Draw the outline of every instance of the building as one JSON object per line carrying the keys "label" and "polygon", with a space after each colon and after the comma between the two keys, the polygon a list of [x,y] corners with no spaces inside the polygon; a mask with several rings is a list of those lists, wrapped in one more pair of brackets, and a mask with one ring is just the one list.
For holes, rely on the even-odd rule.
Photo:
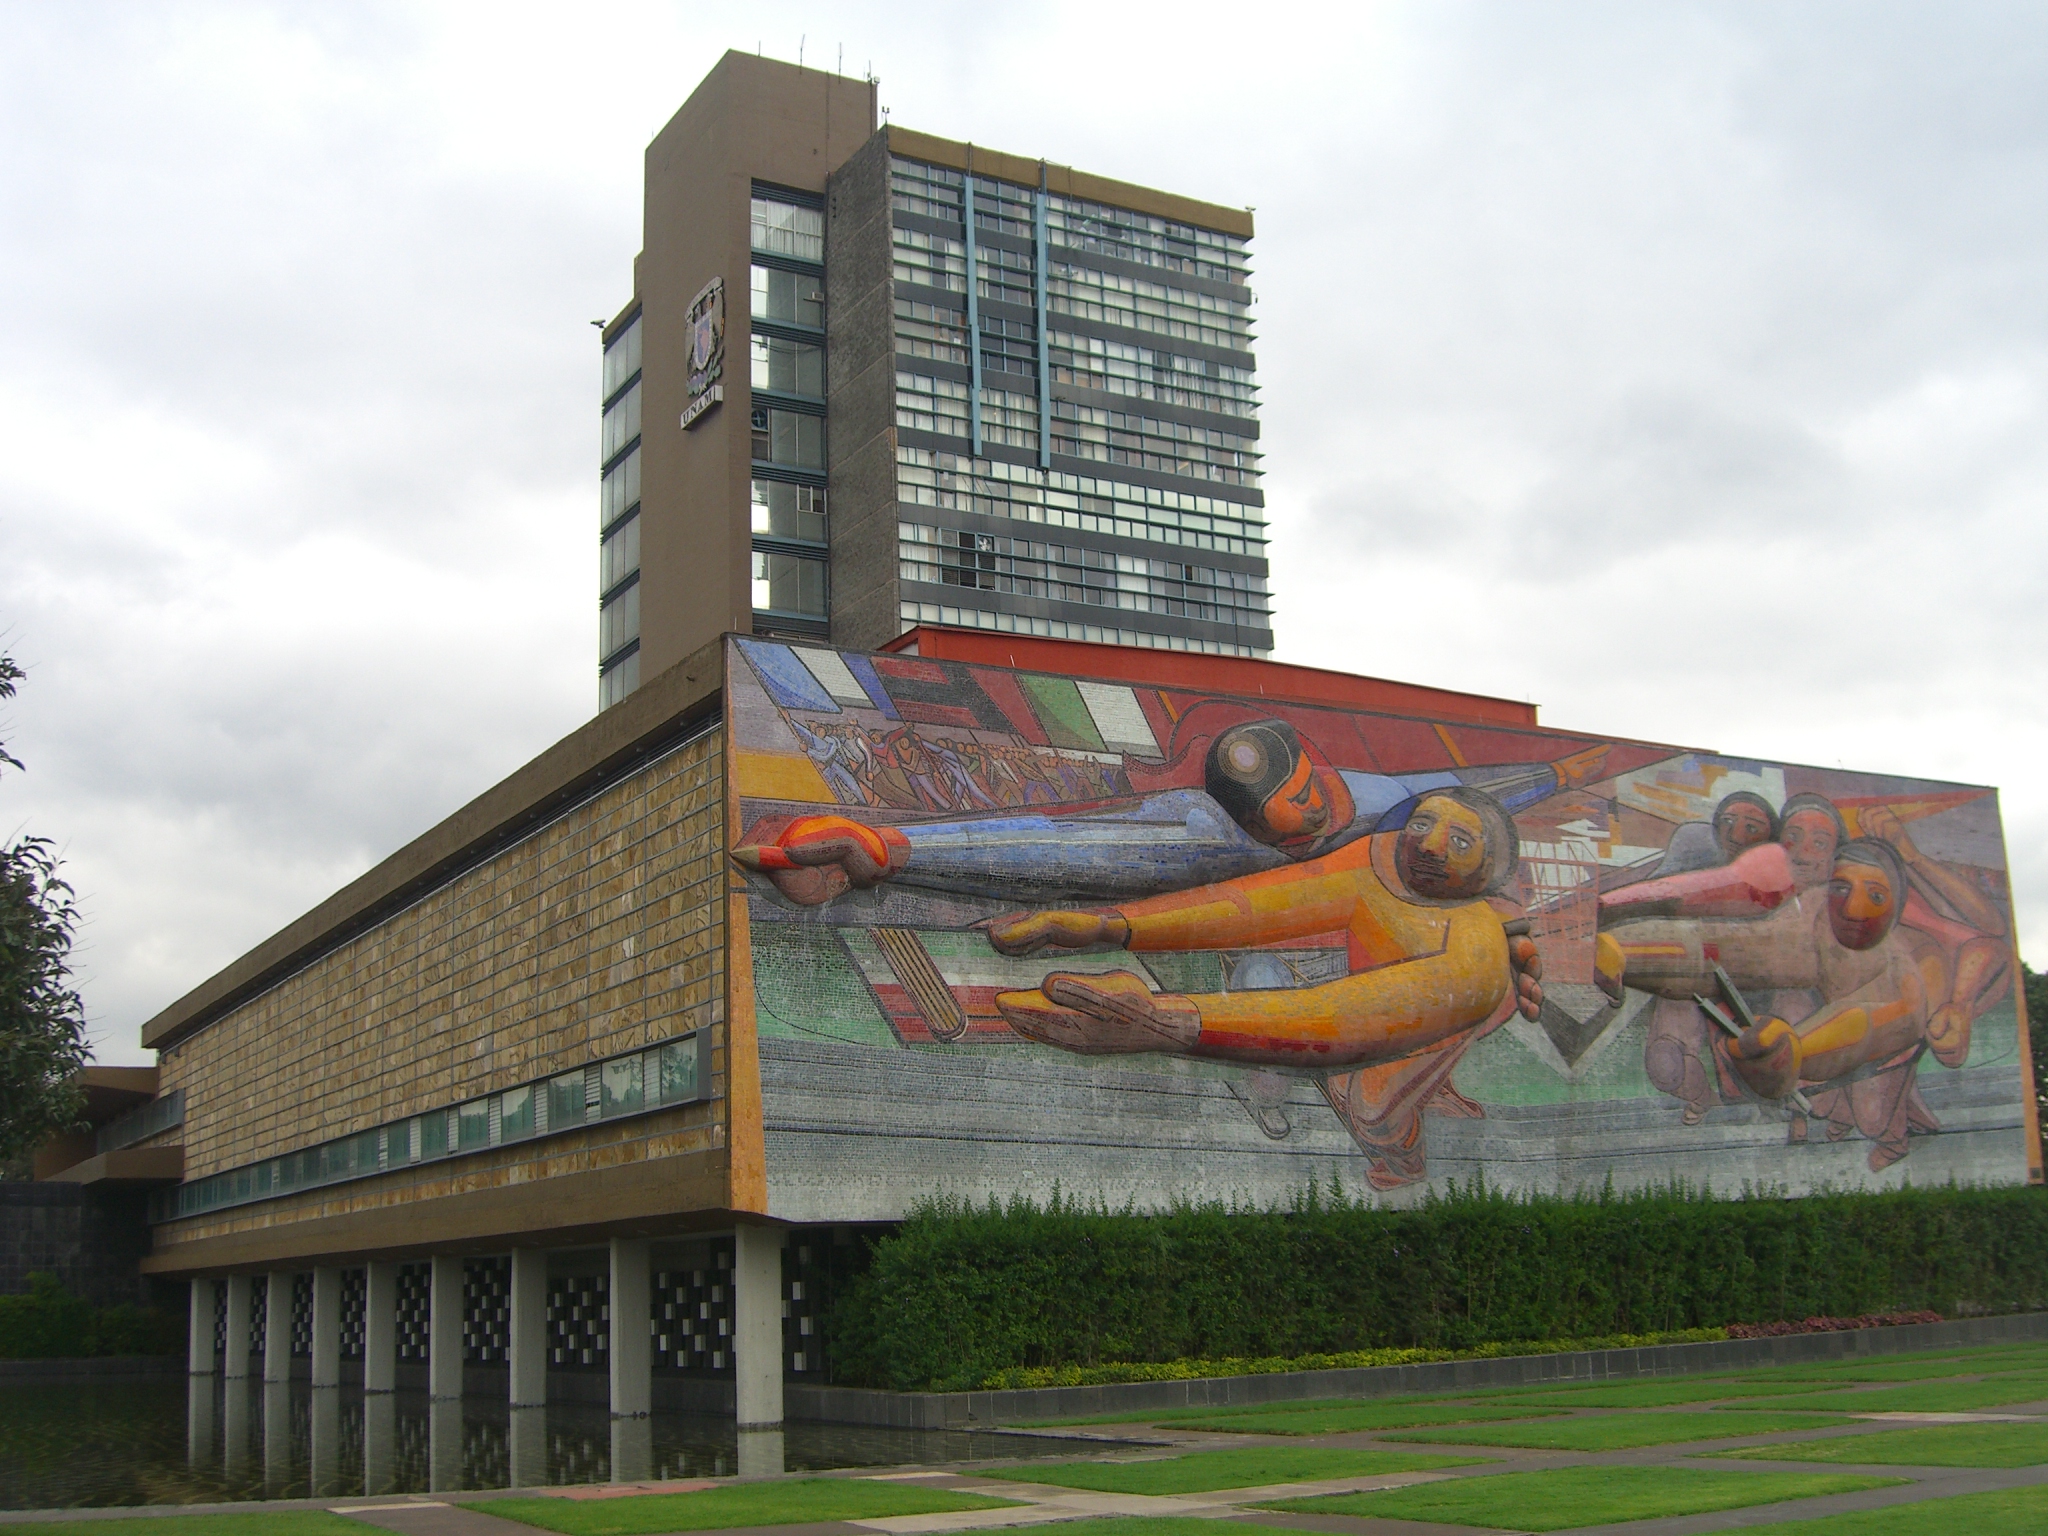
{"label": "building", "polygon": [[729,52],[647,149],[644,230],[631,299],[604,330],[600,592],[600,701],[607,706],[726,630],[877,647],[919,622],[1237,656],[1265,655],[1272,648],[1248,278],[1251,214],[891,126],[878,128],[875,84]]}
{"label": "building", "polygon": [[[1532,1191],[1690,1180],[1804,1190],[2038,1178],[2040,1153],[1995,790],[1810,768],[1554,729],[1525,704],[1257,660],[920,627],[878,651],[729,635],[674,665],[149,1021],[161,1092],[104,1140],[133,1164],[177,1161],[154,1195],[148,1275],[193,1284],[192,1369],[506,1399],[607,1401],[623,1425],[660,1403],[726,1409],[750,1426],[836,1413],[816,1324],[865,1224],[894,1221],[928,1195],[1283,1200],[1335,1178],[1357,1197],[1408,1203],[1452,1178]],[[1799,1041],[1731,1054],[1696,994],[1792,1019]],[[1866,885],[1897,899],[1859,916]]]}

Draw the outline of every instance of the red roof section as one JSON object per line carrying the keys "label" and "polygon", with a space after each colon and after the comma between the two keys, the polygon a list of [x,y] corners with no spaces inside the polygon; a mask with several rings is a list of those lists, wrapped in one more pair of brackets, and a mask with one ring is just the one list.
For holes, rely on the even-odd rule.
{"label": "red roof section", "polygon": [[1455,721],[1506,726],[1537,726],[1537,706],[1528,703],[1250,658],[1033,637],[970,629],[920,625],[883,646],[885,651],[1032,671],[1187,690],[1210,690],[1303,703],[1338,705]]}

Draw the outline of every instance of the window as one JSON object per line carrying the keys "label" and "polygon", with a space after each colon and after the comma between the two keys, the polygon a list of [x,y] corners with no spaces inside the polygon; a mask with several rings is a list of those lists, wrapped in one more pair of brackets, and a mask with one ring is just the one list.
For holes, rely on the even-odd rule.
{"label": "window", "polygon": [[751,269],[751,314],[757,318],[800,326],[823,327],[823,278],[814,275],[800,274],[756,266]]}
{"label": "window", "polygon": [[610,400],[642,367],[643,334],[640,317],[637,313],[604,349],[601,400]]}
{"label": "window", "polygon": [[752,483],[752,532],[773,537],[820,543],[827,542],[826,492],[823,488],[756,479]]}
{"label": "window", "polygon": [[639,588],[636,582],[619,593],[603,606],[600,613],[600,657],[608,657],[639,636]]}
{"label": "window", "polygon": [[662,1103],[695,1100],[698,1090],[699,1041],[692,1039],[668,1044],[658,1048],[658,1094]]}
{"label": "window", "polygon": [[602,671],[600,682],[600,710],[617,703],[638,686],[640,668],[637,646],[630,654],[615,660]]}
{"label": "window", "polygon": [[824,397],[823,349],[817,345],[757,334],[751,338],[752,360],[752,387],[820,398]]}
{"label": "window", "polygon": [[601,1093],[600,1114],[605,1117],[640,1111],[643,1102],[642,1059],[638,1056],[603,1062],[600,1073]]}
{"label": "window", "polygon": [[754,249],[816,263],[824,261],[824,218],[822,210],[754,197],[751,202],[751,244]]}
{"label": "window", "polygon": [[458,1124],[458,1143],[460,1151],[468,1151],[488,1145],[489,1104],[486,1099],[459,1106],[457,1114]]}
{"label": "window", "polygon": [[600,593],[609,593],[640,567],[640,521],[636,514],[610,529],[600,544]]}
{"label": "window", "polygon": [[825,467],[824,420],[819,416],[758,405],[752,412],[752,457],[758,461],[795,467],[821,470]]}
{"label": "window", "polygon": [[585,1122],[585,1090],[583,1073],[579,1071],[556,1077],[548,1083],[548,1125],[551,1132],[578,1126]]}
{"label": "window", "polygon": [[500,1097],[501,1140],[510,1141],[532,1135],[536,1128],[536,1098],[533,1088],[529,1085],[507,1090]]}
{"label": "window", "polygon": [[436,1111],[420,1116],[417,1122],[419,1154],[421,1160],[442,1156],[448,1151],[448,1126],[449,1116],[446,1111]]}
{"label": "window", "polygon": [[770,611],[821,618],[827,615],[826,564],[821,560],[755,550],[753,559],[752,606],[755,610]]}
{"label": "window", "polygon": [[601,528],[608,528],[621,517],[638,506],[641,499],[641,454],[636,446],[604,474],[601,484]]}
{"label": "window", "polygon": [[637,381],[603,412],[601,462],[608,462],[629,443],[641,435],[641,415],[642,387]]}

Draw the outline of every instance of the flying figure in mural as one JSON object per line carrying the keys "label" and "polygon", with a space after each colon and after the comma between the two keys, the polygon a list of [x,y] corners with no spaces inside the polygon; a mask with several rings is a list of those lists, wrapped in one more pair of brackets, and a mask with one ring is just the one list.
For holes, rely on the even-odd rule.
{"label": "flying figure in mural", "polygon": [[1203,996],[1157,993],[1134,972],[1048,974],[1040,988],[1001,995],[998,1009],[1019,1035],[1080,1054],[1163,1051],[1312,1076],[1370,1160],[1369,1178],[1383,1188],[1423,1176],[1422,1110],[1479,1115],[1448,1081],[1465,1046],[1518,1010],[1533,1020],[1541,1008],[1541,962],[1512,894],[1519,845],[1510,807],[1535,802],[1596,772],[1605,748],[1593,748],[1557,763],[1383,776],[1328,768],[1286,722],[1263,719],[1223,730],[1207,750],[1203,790],[1172,790],[1087,814],[980,817],[965,821],[878,828],[831,815],[760,824],[733,857],[799,904],[816,905],[887,880],[1014,900],[1115,900],[1115,906],[1021,912],[987,924],[990,944],[1006,955],[1115,946],[1136,952],[1236,950],[1340,933],[1347,949],[1347,975],[1316,986],[1250,987]]}

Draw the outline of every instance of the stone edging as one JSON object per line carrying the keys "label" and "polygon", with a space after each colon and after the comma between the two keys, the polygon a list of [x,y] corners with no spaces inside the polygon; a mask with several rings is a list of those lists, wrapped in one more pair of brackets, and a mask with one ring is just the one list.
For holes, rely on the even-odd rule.
{"label": "stone edging", "polygon": [[791,1384],[785,1388],[786,1413],[792,1419],[910,1428],[988,1429],[1004,1424],[1125,1412],[1157,1412],[1339,1397],[1367,1397],[1665,1376],[2009,1342],[2048,1340],[2048,1311],[1900,1327],[1396,1366],[1054,1388],[989,1390],[953,1393],[905,1393]]}

